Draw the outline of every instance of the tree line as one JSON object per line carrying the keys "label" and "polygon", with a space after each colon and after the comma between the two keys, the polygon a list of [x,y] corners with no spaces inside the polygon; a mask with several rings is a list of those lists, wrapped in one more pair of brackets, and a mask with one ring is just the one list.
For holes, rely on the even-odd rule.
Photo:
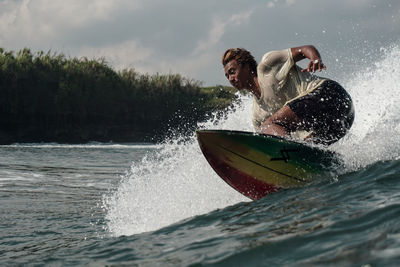
{"label": "tree line", "polygon": [[72,143],[94,141],[149,142],[160,140],[176,128],[181,132],[193,130],[198,122],[206,119],[212,112],[225,110],[237,97],[233,88],[224,86],[202,87],[201,82],[189,79],[177,74],[159,75],[140,74],[133,69],[116,71],[107,64],[104,59],[68,58],[62,54],[43,52],[32,53],[30,49],[25,48],[17,52],[9,51],[0,48],[0,144],[19,142],[63,142]]}

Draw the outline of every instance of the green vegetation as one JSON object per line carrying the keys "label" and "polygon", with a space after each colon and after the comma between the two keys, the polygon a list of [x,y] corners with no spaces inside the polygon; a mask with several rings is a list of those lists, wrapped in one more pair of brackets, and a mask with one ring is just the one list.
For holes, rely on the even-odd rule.
{"label": "green vegetation", "polygon": [[204,120],[213,112],[225,110],[237,98],[232,88],[219,86],[202,88],[200,82],[185,78],[178,74],[162,75],[139,74],[131,68],[116,73],[104,60],[68,58],[61,54],[56,54],[39,52],[34,54],[27,48],[16,53],[0,50],[0,143],[25,142],[83,142],[92,141],[141,142],[158,141],[167,133],[179,128],[181,132],[193,130],[197,122]]}

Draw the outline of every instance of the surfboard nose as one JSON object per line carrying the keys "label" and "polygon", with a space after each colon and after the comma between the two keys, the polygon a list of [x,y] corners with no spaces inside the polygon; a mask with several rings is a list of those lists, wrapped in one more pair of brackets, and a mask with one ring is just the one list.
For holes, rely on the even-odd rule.
{"label": "surfboard nose", "polygon": [[196,130],[196,132],[197,138],[200,144],[208,144],[214,140],[218,139],[218,132],[214,130]]}
{"label": "surfboard nose", "polygon": [[259,199],[269,193],[276,192],[281,188],[278,186],[257,180],[257,178],[253,177],[252,172],[247,170],[243,163],[247,163],[245,159],[242,163],[240,160],[240,154],[246,154],[249,148],[235,141],[233,133],[234,132],[221,130],[197,130],[196,133],[199,145],[205,157],[210,165],[219,176],[227,183],[241,193],[254,200]]}

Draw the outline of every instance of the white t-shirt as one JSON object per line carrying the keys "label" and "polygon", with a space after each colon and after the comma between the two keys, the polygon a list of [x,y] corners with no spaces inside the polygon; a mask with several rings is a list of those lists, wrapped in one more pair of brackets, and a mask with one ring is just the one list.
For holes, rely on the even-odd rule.
{"label": "white t-shirt", "polygon": [[306,95],[323,83],[326,79],[313,75],[308,72],[301,72],[301,68],[296,65],[292,57],[291,48],[279,51],[272,51],[265,54],[257,67],[258,80],[261,88],[261,96],[259,99],[254,95],[253,110],[253,124],[256,130],[259,131],[261,123],[289,102],[299,97]]}

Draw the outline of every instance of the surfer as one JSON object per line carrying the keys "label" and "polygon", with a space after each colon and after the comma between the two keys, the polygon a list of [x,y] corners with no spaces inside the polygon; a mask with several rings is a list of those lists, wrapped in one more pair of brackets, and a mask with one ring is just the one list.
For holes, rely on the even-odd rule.
{"label": "surfer", "polygon": [[[354,107],[350,96],[342,86],[335,81],[314,75],[315,71],[321,71],[326,69],[316,48],[312,44],[278,51],[272,51],[265,54],[258,65],[250,52],[242,48],[230,48],[223,54],[222,61],[227,79],[237,90],[249,90],[254,96],[252,121],[256,131],[272,135],[312,141],[319,144],[329,145],[337,141],[345,135],[351,127],[354,120]],[[310,59],[308,66],[303,69],[295,63],[303,59]]]}

